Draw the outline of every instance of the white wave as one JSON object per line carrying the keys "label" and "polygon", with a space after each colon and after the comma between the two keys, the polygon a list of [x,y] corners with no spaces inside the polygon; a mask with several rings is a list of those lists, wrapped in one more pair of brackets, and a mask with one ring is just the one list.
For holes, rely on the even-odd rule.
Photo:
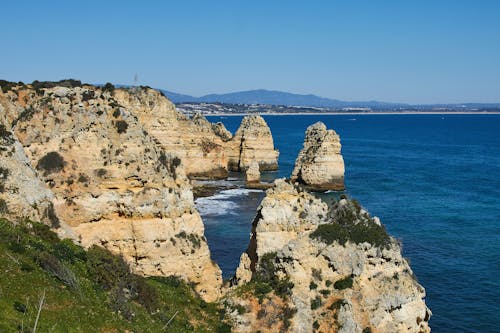
{"label": "white wave", "polygon": [[250,193],[255,193],[262,192],[261,190],[238,188],[235,189],[230,189],[219,192],[212,196],[206,197],[200,197],[195,200],[195,204],[197,209],[202,216],[207,216],[228,215],[228,214],[235,215],[239,214],[234,210],[240,205],[233,199],[248,195]]}

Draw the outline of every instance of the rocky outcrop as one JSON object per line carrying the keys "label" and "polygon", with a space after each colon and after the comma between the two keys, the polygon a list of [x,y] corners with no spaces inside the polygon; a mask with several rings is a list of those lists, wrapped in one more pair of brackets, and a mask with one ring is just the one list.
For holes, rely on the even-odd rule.
{"label": "rocky outcrop", "polygon": [[228,131],[222,122],[212,123],[212,128],[215,134],[221,138],[224,142],[226,142],[232,139],[232,133]]}
{"label": "rocky outcrop", "polygon": [[13,221],[26,218],[43,222],[56,228],[65,228],[64,232],[68,231],[65,225],[61,225],[61,223],[55,214],[52,202],[53,198],[52,192],[39,180],[37,172],[31,166],[31,164],[24,151],[22,146],[14,134],[10,131],[10,127],[7,117],[7,108],[16,109],[7,100],[0,90],[0,216],[5,217]]}
{"label": "rocky outcrop", "polygon": [[260,115],[250,115],[244,117],[239,128],[229,143],[227,150],[228,162],[229,170],[236,171],[244,171],[249,167],[253,160],[257,161],[259,165],[260,171],[275,170],[278,168],[278,151],[274,149],[274,144],[271,132],[265,120]]}
{"label": "rocky outcrop", "polygon": [[415,279],[407,261],[402,257],[399,244],[387,234],[377,218],[372,218],[355,200],[341,199],[330,208],[319,199],[282,180],[277,180],[274,188],[268,190],[254,222],[249,248],[242,256],[234,281],[237,285],[227,294],[227,299],[234,322],[236,332],[274,331],[298,332],[429,332],[428,320],[431,314],[424,301],[425,292]]}
{"label": "rocky outcrop", "polygon": [[228,160],[226,155],[225,142],[222,137],[215,133],[211,123],[206,120],[202,115],[196,115],[191,119],[176,111],[174,105],[157,91],[152,89],[143,89],[133,88],[133,94],[121,89],[114,92],[114,97],[119,105],[133,113],[146,130],[164,150],[184,161],[186,175],[191,178],[218,179],[226,178],[228,174]]}
{"label": "rocky outcrop", "polygon": [[307,128],[305,136],[304,145],[297,158],[294,169],[292,173],[291,180],[303,184],[312,190],[324,191],[327,190],[344,190],[344,162],[341,153],[341,148],[340,139],[334,130],[327,130],[326,126],[321,122],[317,122]]}
{"label": "rocky outcrop", "polygon": [[260,182],[260,177],[259,164],[254,159],[246,171],[245,175],[247,186],[250,185],[255,184]]}
{"label": "rocky outcrop", "polygon": [[[177,275],[194,284],[196,289],[205,300],[212,301],[218,298],[222,281],[220,268],[211,260],[201,219],[194,207],[192,191],[184,169],[184,160],[167,152],[158,138],[152,115],[156,112],[159,119],[165,120],[166,115],[179,118],[180,124],[192,124],[200,131],[205,130],[175,112],[170,103],[157,92],[146,88],[116,89],[79,85],[67,87],[38,87],[22,86],[9,91],[5,97],[10,106],[5,118],[13,124],[14,137],[20,141],[19,149],[28,157],[25,161],[20,156],[13,159],[28,166],[19,172],[31,177],[29,166],[33,166],[39,179],[45,184],[42,191],[33,186],[32,191],[51,199],[54,213],[58,220],[70,226],[76,240],[86,247],[97,244],[123,256],[135,272],[147,275]],[[17,184],[23,178],[19,175],[12,181]],[[32,200],[26,193],[22,193],[31,204]]]}

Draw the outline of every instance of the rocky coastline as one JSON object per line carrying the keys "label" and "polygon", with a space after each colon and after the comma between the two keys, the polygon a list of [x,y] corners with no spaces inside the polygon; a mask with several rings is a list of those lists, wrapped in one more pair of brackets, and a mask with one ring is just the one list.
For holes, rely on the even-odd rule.
{"label": "rocky coastline", "polygon": [[[207,302],[218,302],[227,314],[235,332],[398,332],[430,332],[428,324],[431,313],[424,302],[425,290],[415,279],[407,261],[402,257],[400,245],[386,233],[378,218],[372,217],[355,200],[343,197],[330,206],[308,191],[344,190],[344,164],[339,136],[320,122],[307,128],[303,147],[298,156],[290,180],[279,179],[271,184],[260,182],[260,172],[278,169],[278,155],[270,129],[263,118],[257,115],[245,116],[234,136],[220,123],[213,124],[201,115],[185,116],[161,93],[148,87],[116,88],[109,84],[99,87],[68,80],[58,82],[11,83],[2,85],[0,91],[0,215],[16,224],[27,218],[45,223],[62,238],[68,238],[87,249],[96,245],[122,257],[134,273],[143,276],[175,276],[191,284],[197,295]],[[230,172],[245,172],[247,188],[268,189],[256,214],[247,251],[243,253],[235,276],[230,283],[223,284],[221,270],[211,257],[202,219],[194,204],[194,196],[210,195],[218,189],[205,187],[200,180],[226,179]]]}

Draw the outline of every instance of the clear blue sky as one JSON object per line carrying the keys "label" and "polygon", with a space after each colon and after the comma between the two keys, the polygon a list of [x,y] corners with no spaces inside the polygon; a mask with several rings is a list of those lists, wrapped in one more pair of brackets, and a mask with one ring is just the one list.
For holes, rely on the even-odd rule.
{"label": "clear blue sky", "polygon": [[311,93],[326,97],[348,100],[377,100],[416,103],[457,102],[500,102],[500,0],[416,0],[268,1],[154,1],[138,0],[134,1],[4,1],[0,8],[2,24],[0,63],[0,78],[14,81],[55,80],[69,77],[92,83],[110,82],[132,84],[136,72],[142,84],[197,96],[207,94],[262,88],[300,93]]}

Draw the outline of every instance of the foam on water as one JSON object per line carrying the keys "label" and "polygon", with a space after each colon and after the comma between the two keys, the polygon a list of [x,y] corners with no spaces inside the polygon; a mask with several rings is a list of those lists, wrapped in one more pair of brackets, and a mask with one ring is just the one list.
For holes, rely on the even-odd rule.
{"label": "foam on water", "polygon": [[241,200],[241,198],[251,193],[256,193],[263,192],[260,190],[248,189],[240,188],[231,189],[223,190],[210,197],[200,197],[195,200],[195,204],[197,209],[203,217],[214,216],[235,215],[239,214],[237,209],[239,206],[238,200],[234,200],[237,198]]}

